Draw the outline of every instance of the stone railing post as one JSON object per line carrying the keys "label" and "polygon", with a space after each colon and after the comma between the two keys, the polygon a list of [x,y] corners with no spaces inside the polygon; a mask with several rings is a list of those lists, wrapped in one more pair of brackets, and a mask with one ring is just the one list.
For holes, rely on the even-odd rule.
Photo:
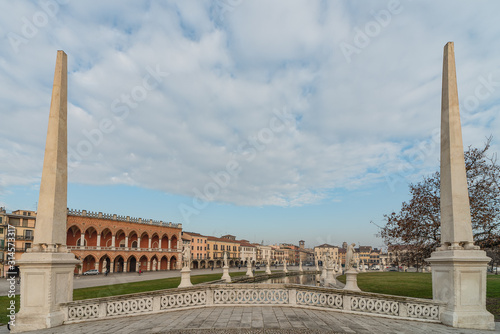
{"label": "stone railing post", "polygon": [[289,304],[293,306],[297,305],[296,304],[296,298],[297,290],[295,289],[288,289],[289,293]]}
{"label": "stone railing post", "polygon": [[399,304],[399,316],[402,317],[407,317],[408,315],[408,309],[406,303],[402,302],[397,303]]}
{"label": "stone railing post", "polygon": [[343,310],[351,310],[351,296],[345,294],[343,297]]}
{"label": "stone railing post", "polygon": [[104,318],[106,317],[107,307],[107,303],[105,302],[103,302],[99,304],[98,318]]}
{"label": "stone railing post", "polygon": [[160,311],[161,303],[161,296],[154,296],[153,299],[153,312]]}
{"label": "stone railing post", "polygon": [[214,296],[213,291],[211,287],[207,287],[206,290],[206,305],[208,306],[212,306],[214,303]]}

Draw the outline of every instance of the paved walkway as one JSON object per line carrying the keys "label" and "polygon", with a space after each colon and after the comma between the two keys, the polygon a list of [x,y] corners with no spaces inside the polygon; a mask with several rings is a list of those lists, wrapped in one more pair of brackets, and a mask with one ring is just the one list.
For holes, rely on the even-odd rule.
{"label": "paved walkway", "polygon": [[[174,333],[295,333],[346,333],[387,334],[418,333],[427,334],[432,333],[443,334],[452,333],[475,334],[486,333],[490,334],[495,332],[485,331],[456,329],[439,324],[433,324],[414,321],[397,320],[360,315],[355,315],[332,311],[311,310],[298,308],[270,306],[266,307],[239,306],[235,307],[212,307],[189,310],[175,311],[152,315],[138,316],[68,325],[28,333],[47,334],[60,334],[67,333],[76,334],[99,333],[141,334]],[[8,333],[4,325],[0,330],[0,334]],[[496,332],[500,332],[500,323],[497,323]]]}

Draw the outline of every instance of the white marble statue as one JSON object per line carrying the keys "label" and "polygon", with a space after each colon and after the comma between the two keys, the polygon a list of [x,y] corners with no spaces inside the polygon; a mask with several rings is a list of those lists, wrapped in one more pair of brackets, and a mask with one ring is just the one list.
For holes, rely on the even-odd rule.
{"label": "white marble statue", "polygon": [[355,263],[355,259],[354,257],[355,251],[354,249],[355,243],[352,243],[352,244],[348,246],[346,253],[346,258],[345,267],[346,271],[352,268],[354,268],[353,267]]}
{"label": "white marble statue", "polygon": [[102,268],[102,272],[106,272],[107,270],[107,261],[105,258],[103,261]]}
{"label": "white marble statue", "polygon": [[224,256],[223,259],[224,263],[224,267],[228,267],[228,263],[227,252],[224,252]]}
{"label": "white marble statue", "polygon": [[156,271],[157,265],[157,261],[155,257],[153,260],[152,271]]}
{"label": "white marble statue", "polygon": [[184,246],[182,253],[182,257],[183,267],[188,268],[190,268],[191,254],[191,250],[189,246]]}

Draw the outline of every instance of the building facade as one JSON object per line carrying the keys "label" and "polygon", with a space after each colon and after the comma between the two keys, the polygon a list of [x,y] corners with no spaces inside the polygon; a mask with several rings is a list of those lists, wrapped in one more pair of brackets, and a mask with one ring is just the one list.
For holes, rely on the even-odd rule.
{"label": "building facade", "polygon": [[324,261],[324,256],[328,256],[335,260],[334,261],[338,259],[339,257],[339,247],[328,244],[323,244],[318,246],[314,247],[314,251],[316,259],[321,263]]}
{"label": "building facade", "polygon": [[224,265],[223,262],[224,253],[227,253],[228,262],[229,266],[236,266],[240,264],[239,251],[239,242],[228,238],[220,238],[212,236],[207,236],[207,247],[208,267],[220,268]]}
{"label": "building facade", "polygon": [[191,269],[201,269],[208,268],[208,264],[207,260],[208,256],[208,250],[207,252],[208,242],[207,237],[197,233],[191,232],[182,232],[183,238],[189,239],[190,243],[191,253]]}
{"label": "building facade", "polygon": [[74,271],[80,274],[91,269],[96,269],[100,272],[124,272],[170,270],[180,269],[182,248],[181,237],[182,224],[177,224],[118,215],[74,210],[69,210],[67,218],[67,246],[81,262]]}
{"label": "building facade", "polygon": [[0,277],[6,277],[6,274],[9,270],[9,260],[13,260],[16,264],[24,252],[29,248],[31,248],[34,236],[34,231],[36,219],[36,212],[28,210],[18,210],[8,213],[5,208],[1,207],[0,210],[0,247],[1,245],[0,260],[1,264],[0,269]]}

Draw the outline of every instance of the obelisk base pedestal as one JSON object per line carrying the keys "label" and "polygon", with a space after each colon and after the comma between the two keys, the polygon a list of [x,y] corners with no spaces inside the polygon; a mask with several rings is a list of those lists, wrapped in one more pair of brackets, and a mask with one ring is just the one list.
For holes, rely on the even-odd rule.
{"label": "obelisk base pedestal", "polygon": [[14,321],[11,325],[11,332],[15,333],[55,327],[63,324],[64,318],[64,314],[59,305],[61,303],[69,302],[73,300],[73,278],[75,267],[79,262],[72,253],[31,252],[23,254],[18,262],[20,268],[21,280],[21,291],[23,291],[20,297],[21,308],[19,313],[15,315]]}
{"label": "obelisk base pedestal", "polygon": [[344,290],[355,291],[361,291],[358,286],[357,283],[357,276],[358,272],[355,269],[351,268],[345,272],[346,276],[346,283],[344,289]]}
{"label": "obelisk base pedestal", "polygon": [[229,274],[229,268],[228,266],[224,266],[223,269],[223,274],[221,279],[225,280],[228,284],[229,283],[231,282],[231,278]]}
{"label": "obelisk base pedestal", "polygon": [[185,267],[184,266],[181,270],[181,282],[178,287],[179,288],[188,287],[193,286],[190,279],[190,274],[191,270],[189,268]]}
{"label": "obelisk base pedestal", "polygon": [[441,321],[447,325],[460,328],[495,330],[494,316],[486,310],[486,286],[487,264],[490,260],[484,251],[478,250],[442,250],[433,252],[430,258],[426,259],[427,262],[431,263],[433,296],[434,300],[446,302],[447,306],[441,316]]}

